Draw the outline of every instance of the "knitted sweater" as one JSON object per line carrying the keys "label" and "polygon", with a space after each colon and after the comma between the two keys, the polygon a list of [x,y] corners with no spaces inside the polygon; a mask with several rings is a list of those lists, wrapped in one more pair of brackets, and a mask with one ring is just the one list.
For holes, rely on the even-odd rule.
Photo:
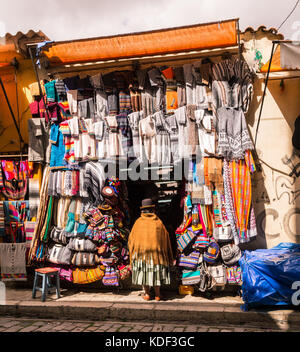
{"label": "knitted sweater", "polygon": [[105,181],[105,175],[103,166],[99,163],[95,162],[90,162],[86,164],[84,179],[84,187],[86,191],[87,191],[93,202],[93,203],[98,204],[102,201],[101,191],[104,185]]}

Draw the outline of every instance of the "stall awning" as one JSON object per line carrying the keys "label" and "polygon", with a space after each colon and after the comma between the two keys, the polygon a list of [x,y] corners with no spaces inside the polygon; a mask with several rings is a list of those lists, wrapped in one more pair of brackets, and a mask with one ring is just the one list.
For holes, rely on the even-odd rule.
{"label": "stall awning", "polygon": [[93,62],[100,60],[107,60],[138,57],[172,53],[184,52],[188,51],[232,46],[237,44],[237,19],[211,23],[165,29],[151,31],[112,36],[57,42],[47,45],[43,48],[43,52],[49,60],[51,64],[56,65],[72,64],[76,63]]}
{"label": "stall awning", "polygon": [[[270,69],[270,72],[280,72],[294,70],[300,70],[300,43],[296,42],[280,42],[277,46],[274,53]],[[269,61],[261,68],[261,72],[264,73],[268,72],[268,69],[270,61]]]}

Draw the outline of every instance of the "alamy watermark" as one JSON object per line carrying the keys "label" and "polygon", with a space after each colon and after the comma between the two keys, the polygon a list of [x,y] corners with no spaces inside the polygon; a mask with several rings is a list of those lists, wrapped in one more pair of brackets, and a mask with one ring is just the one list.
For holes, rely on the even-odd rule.
{"label": "alamy watermark", "polygon": [[[114,176],[118,177],[120,181],[125,181],[129,180],[134,181],[146,181],[150,180],[155,181],[161,180],[172,181],[192,180],[193,176],[193,170],[192,165],[200,164],[202,159],[202,155],[200,151],[197,151],[193,158],[187,151],[185,154],[187,158],[181,157],[180,161],[171,163],[171,158],[172,152],[170,148],[166,147],[164,149],[156,152],[153,158],[154,162],[149,162],[148,158],[145,156],[135,159],[131,157],[134,153],[131,147],[124,156],[124,158],[120,157],[116,162],[99,159],[100,163],[104,169],[106,179]],[[189,146],[183,146],[181,150],[188,150]]]}
{"label": "alamy watermark", "polygon": [[6,31],[6,26],[4,22],[0,21],[0,45],[5,45],[6,41],[5,39]]}
{"label": "alamy watermark", "polygon": [[291,40],[294,42],[299,42],[300,40],[300,21],[294,21],[291,27],[294,32],[293,33],[291,37]]}
{"label": "alamy watermark", "polygon": [[6,303],[6,287],[4,282],[0,281],[0,305],[5,305]]}
{"label": "alamy watermark", "polygon": [[291,300],[293,305],[297,306],[300,305],[300,281],[297,281],[293,282],[292,286],[292,290],[296,290],[295,291],[292,296]]}

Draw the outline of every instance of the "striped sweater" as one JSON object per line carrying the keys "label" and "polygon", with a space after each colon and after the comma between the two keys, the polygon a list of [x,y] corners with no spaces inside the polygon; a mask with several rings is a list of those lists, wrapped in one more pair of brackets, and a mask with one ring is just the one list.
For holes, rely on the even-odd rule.
{"label": "striped sweater", "polygon": [[98,204],[104,199],[101,195],[101,191],[104,185],[105,181],[105,174],[103,166],[100,163],[96,162],[88,162],[86,165],[85,169],[84,180],[84,188],[87,192],[91,198],[91,200],[94,204]]}

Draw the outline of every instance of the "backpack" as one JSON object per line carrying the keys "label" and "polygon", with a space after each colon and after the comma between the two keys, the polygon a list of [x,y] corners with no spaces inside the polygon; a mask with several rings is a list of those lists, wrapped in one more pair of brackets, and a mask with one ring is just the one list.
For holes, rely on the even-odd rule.
{"label": "backpack", "polygon": [[218,244],[214,241],[211,241],[208,246],[206,250],[203,255],[203,260],[208,263],[213,264],[218,260],[220,253],[220,248]]}

